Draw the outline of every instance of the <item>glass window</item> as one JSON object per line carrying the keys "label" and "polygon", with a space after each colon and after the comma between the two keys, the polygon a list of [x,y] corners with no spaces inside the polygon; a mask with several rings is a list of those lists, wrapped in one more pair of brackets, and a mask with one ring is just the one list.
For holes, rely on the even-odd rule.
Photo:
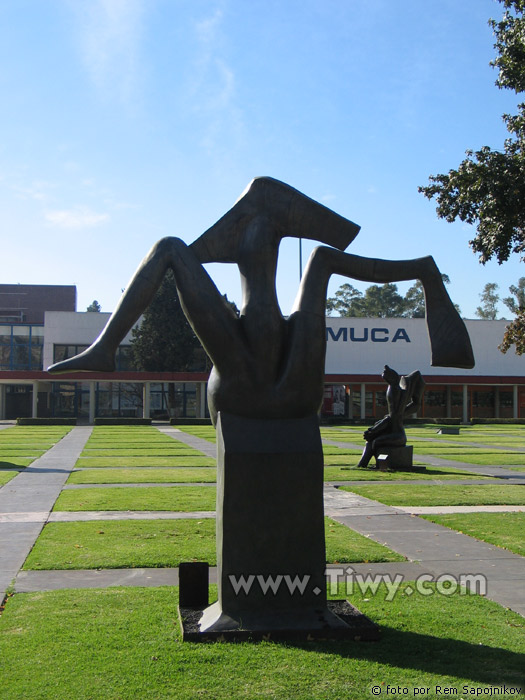
{"label": "glass window", "polygon": [[3,369],[9,369],[11,360],[11,350],[9,346],[0,345],[0,367]]}
{"label": "glass window", "polygon": [[29,368],[29,350],[28,346],[15,346],[13,349],[13,369],[25,369]]}
{"label": "glass window", "polygon": [[31,370],[41,370],[43,367],[43,346],[41,345],[31,346]]}

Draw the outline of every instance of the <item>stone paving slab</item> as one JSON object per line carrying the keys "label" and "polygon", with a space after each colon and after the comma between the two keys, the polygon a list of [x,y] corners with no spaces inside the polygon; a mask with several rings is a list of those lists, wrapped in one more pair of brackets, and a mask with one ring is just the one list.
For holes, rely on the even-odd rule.
{"label": "stone paving slab", "polygon": [[[20,571],[16,579],[14,590],[18,593],[57,590],[69,588],[103,588],[113,586],[134,586],[141,587],[164,586],[177,586],[179,582],[178,575],[178,568],[139,568],[135,569],[66,570],[36,570]],[[340,580],[344,582],[346,577],[357,575],[365,576],[376,575],[393,577],[401,575],[405,581],[414,580],[422,574],[431,575],[428,569],[410,562],[396,562],[392,563],[364,564],[359,563],[345,564],[327,564],[327,569],[334,571],[338,574],[343,570]],[[217,567],[209,567],[209,582],[214,585],[217,581]]]}
{"label": "stone paving slab", "polygon": [[138,487],[142,488],[153,487],[173,487],[184,486],[207,487],[216,487],[216,482],[160,482],[156,483],[152,482],[139,482],[133,483],[123,482],[121,483],[104,483],[82,484],[66,484],[63,488],[63,490],[71,490],[91,488],[121,488]]}
{"label": "stone paving slab", "polygon": [[[420,561],[435,575],[446,573],[460,578],[468,574],[486,576],[486,596],[525,616],[525,558],[503,549],[401,511],[396,508],[388,508],[389,512],[360,512],[355,494],[349,494],[353,497],[349,502],[349,508],[339,508],[341,515],[332,516],[335,520],[388,547],[414,561]],[[345,496],[333,500],[340,505]],[[514,590],[508,585],[511,580],[515,581]]]}
{"label": "stone paving slab", "polygon": [[[482,485],[498,483],[498,481],[489,479],[419,479],[410,480],[404,479],[380,480],[363,480],[345,481],[343,480],[325,481],[325,484],[337,487],[342,486],[353,487],[358,487],[366,485],[384,484],[393,485]],[[521,484],[525,484],[525,478],[514,480],[513,483]]]}
{"label": "stone paving slab", "polygon": [[22,565],[38,536],[45,522],[45,514],[49,514],[82,449],[93,429],[86,427],[76,427],[60,440],[44,454],[33,462],[29,472],[27,468],[0,488],[0,600],[2,600],[8,587]]}
{"label": "stone paving slab", "polygon": [[189,512],[161,511],[54,511],[49,515],[48,522],[74,522],[104,520],[155,520],[198,519],[215,518],[215,511]]}
{"label": "stone paving slab", "polygon": [[431,514],[466,513],[481,512],[493,513],[508,512],[525,512],[525,506],[513,505],[480,505],[478,506],[428,506],[424,507],[412,506],[396,506],[397,510],[418,515]]}
{"label": "stone paving slab", "polygon": [[162,433],[195,449],[200,451],[209,457],[216,459],[217,455],[217,449],[215,443],[212,443],[202,438],[184,432],[179,429],[171,427],[164,427],[154,426]]}

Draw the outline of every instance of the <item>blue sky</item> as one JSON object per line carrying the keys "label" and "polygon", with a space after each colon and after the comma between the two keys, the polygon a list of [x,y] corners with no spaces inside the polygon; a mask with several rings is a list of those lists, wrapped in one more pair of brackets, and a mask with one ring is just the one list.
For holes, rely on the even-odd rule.
{"label": "blue sky", "polygon": [[[473,318],[485,282],[498,282],[503,297],[525,272],[517,257],[505,264],[481,265],[467,244],[474,230],[460,223],[451,225],[437,219],[434,205],[416,191],[430,176],[457,166],[467,148],[501,147],[506,134],[500,115],[516,108],[516,95],[495,88],[496,73],[488,64],[495,54],[488,18],[501,16],[501,4],[491,0],[119,0],[0,0],[0,218],[4,283],[77,284],[79,311],[96,298],[110,312],[141,259],[158,238],[175,234],[189,243],[227,211],[254,175],[268,175],[283,180],[363,227],[348,251],[361,255],[396,259],[431,254],[451,279],[449,291],[465,317]],[[298,241],[288,238],[282,244],[277,287],[284,314],[290,311],[299,278]],[[235,266],[210,265],[209,270],[221,291],[240,303],[240,287]],[[345,279],[335,276],[330,285],[331,295]],[[304,262],[314,244],[303,243]]]}

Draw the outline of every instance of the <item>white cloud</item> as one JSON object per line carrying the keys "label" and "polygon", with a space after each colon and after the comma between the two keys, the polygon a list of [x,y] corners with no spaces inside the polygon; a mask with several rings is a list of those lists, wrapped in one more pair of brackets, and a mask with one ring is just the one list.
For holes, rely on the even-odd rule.
{"label": "white cloud", "polygon": [[122,99],[128,100],[135,90],[140,64],[138,53],[142,29],[142,21],[145,10],[145,0],[69,0],[69,5],[76,17],[82,57],[87,70],[97,88],[117,92]]}
{"label": "white cloud", "polygon": [[210,153],[224,153],[225,148],[224,144],[236,144],[243,140],[244,134],[243,114],[236,101],[236,75],[230,63],[226,60],[224,48],[225,36],[223,27],[224,15],[221,9],[216,9],[212,14],[194,24],[197,56],[192,74],[190,78],[189,101],[195,114],[201,119],[202,130],[201,145]]}
{"label": "white cloud", "polygon": [[50,225],[66,229],[77,229],[95,227],[107,222],[110,218],[108,214],[98,214],[85,207],[75,207],[77,208],[58,210],[49,210],[44,213],[45,219]]}

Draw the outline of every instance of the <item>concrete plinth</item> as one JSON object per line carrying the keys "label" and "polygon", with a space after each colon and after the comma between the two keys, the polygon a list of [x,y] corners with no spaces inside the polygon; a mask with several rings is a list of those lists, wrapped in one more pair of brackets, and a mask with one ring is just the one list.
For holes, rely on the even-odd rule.
{"label": "concrete plinth", "polygon": [[[212,605],[191,615],[181,610],[184,638],[196,640],[287,637],[336,638],[362,636],[355,624],[350,625],[327,605],[326,596],[323,488],[323,456],[317,415],[302,419],[268,420],[248,419],[221,413],[217,425],[217,567],[218,601]],[[357,611],[353,611],[353,622],[367,620]]]}
{"label": "concrete plinth", "polygon": [[402,447],[381,447],[381,452],[377,454],[376,461],[377,466],[382,470],[409,469],[413,467],[413,446],[406,446]]}

